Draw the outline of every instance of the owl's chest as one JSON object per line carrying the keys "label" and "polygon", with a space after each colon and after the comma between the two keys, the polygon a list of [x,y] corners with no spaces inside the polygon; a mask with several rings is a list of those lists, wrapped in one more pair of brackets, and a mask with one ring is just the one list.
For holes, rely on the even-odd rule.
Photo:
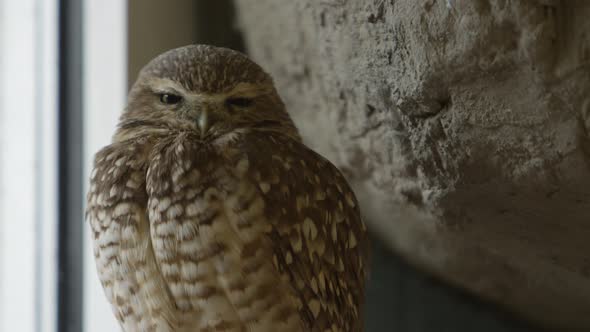
{"label": "owl's chest", "polygon": [[277,303],[286,302],[283,307],[296,312],[291,303],[290,288],[281,279],[273,265],[272,246],[267,235],[272,229],[272,224],[267,214],[267,205],[260,187],[256,182],[256,173],[251,169],[253,156],[241,151],[205,149],[185,144],[161,150],[159,154],[153,156],[147,172],[146,183],[148,198],[147,207],[150,225],[150,235],[155,258],[164,279],[169,286],[171,300],[178,311],[180,325],[210,327],[219,324],[242,324],[254,318],[259,322],[263,322],[265,316],[271,317],[273,308],[264,303],[254,305],[253,300],[262,289],[275,289],[280,300],[274,299]]}
{"label": "owl's chest", "polygon": [[[236,212],[241,212],[246,205],[250,206],[258,193],[250,171],[250,156],[246,153],[225,146],[214,148],[185,142],[158,150],[150,159],[146,175],[146,190],[148,198],[147,208],[151,225],[156,227],[162,223],[176,222],[178,226],[185,225],[194,225],[204,229],[199,230],[204,232],[217,221],[225,221]],[[252,212],[262,217],[264,212],[262,208]]]}

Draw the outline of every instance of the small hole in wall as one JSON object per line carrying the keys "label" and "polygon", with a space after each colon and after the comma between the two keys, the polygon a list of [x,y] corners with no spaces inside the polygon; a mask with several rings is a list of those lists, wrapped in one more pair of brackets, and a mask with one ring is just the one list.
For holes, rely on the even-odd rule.
{"label": "small hole in wall", "polygon": [[419,188],[410,188],[408,189],[402,189],[401,194],[406,198],[407,202],[415,206],[419,207],[423,206],[424,203],[422,193]]}
{"label": "small hole in wall", "polygon": [[447,109],[451,107],[452,105],[452,101],[451,96],[447,96],[447,97],[439,101],[440,107],[440,108],[439,112]]}
{"label": "small hole in wall", "polygon": [[372,105],[370,104],[366,104],[366,115],[367,117],[371,117],[376,112],[376,108]]}

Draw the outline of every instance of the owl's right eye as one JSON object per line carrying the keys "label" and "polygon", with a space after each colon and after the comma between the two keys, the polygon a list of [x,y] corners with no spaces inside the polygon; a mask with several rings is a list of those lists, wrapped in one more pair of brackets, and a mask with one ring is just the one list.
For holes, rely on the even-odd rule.
{"label": "owl's right eye", "polygon": [[182,100],[182,97],[177,95],[171,94],[160,94],[160,100],[162,103],[170,105],[177,104]]}

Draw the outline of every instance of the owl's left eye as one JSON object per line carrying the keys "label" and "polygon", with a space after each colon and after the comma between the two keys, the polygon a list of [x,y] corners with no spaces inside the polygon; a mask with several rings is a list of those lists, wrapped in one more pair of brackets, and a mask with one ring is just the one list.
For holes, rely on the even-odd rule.
{"label": "owl's left eye", "polygon": [[182,99],[182,97],[177,95],[171,94],[160,94],[160,101],[165,104],[171,105],[179,103]]}
{"label": "owl's left eye", "polygon": [[227,98],[226,103],[229,105],[239,107],[248,107],[252,105],[253,101],[251,98],[239,97],[238,97]]}

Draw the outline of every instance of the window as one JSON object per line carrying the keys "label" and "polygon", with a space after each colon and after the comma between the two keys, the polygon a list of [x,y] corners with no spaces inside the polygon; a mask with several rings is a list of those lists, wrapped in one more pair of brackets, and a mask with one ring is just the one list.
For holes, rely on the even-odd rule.
{"label": "window", "polygon": [[[126,90],[126,2],[118,0],[99,1],[57,0],[0,0],[0,331],[46,332],[77,331],[115,331],[120,330],[97,279],[88,233],[76,235],[85,224],[82,213],[86,181],[93,153],[108,142],[123,106]],[[80,243],[84,243],[83,257],[80,259]],[[82,169],[69,174],[76,166],[83,165]],[[73,294],[77,299],[66,299]]]}
{"label": "window", "polygon": [[56,206],[57,142],[57,0],[0,0],[0,97],[0,331],[47,332],[56,331],[56,282],[57,250],[56,244],[57,214]]}

